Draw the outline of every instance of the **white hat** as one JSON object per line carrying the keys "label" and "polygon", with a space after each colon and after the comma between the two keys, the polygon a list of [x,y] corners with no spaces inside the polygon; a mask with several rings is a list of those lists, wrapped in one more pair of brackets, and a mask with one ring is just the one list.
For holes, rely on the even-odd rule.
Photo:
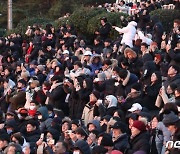
{"label": "white hat", "polygon": [[84,56],[92,56],[92,52],[89,51],[85,51]]}
{"label": "white hat", "polygon": [[64,50],[63,53],[64,54],[69,54],[69,51],[68,50]]}
{"label": "white hat", "polygon": [[133,112],[137,110],[142,110],[142,106],[138,103],[134,103],[130,109],[127,111],[132,112]]}

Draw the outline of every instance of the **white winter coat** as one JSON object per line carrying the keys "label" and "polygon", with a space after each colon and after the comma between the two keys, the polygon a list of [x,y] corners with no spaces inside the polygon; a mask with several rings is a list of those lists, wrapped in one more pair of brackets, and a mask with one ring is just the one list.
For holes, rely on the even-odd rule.
{"label": "white winter coat", "polygon": [[121,44],[125,44],[129,46],[129,47],[133,47],[133,40],[135,39],[136,31],[136,27],[134,27],[138,25],[137,24],[135,21],[130,21],[132,22],[129,22],[127,26],[121,29],[122,28],[116,27],[115,26],[115,30],[121,33],[123,33],[123,37],[121,43]]}

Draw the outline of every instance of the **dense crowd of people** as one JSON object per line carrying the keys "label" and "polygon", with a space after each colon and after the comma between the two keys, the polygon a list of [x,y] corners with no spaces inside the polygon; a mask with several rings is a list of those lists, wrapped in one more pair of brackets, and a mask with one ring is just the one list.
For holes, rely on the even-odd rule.
{"label": "dense crowd of people", "polygon": [[[138,3],[141,10],[136,12],[135,15],[127,18],[121,17],[116,20],[121,20],[122,27],[118,27],[109,23],[106,17],[100,19],[101,26],[94,33],[94,39],[92,43],[86,38],[78,35],[73,25],[64,25],[56,29],[49,23],[44,29],[38,25],[28,26],[25,38],[20,34],[12,34],[7,37],[0,38],[0,153],[11,154],[33,154],[35,153],[40,154],[44,153],[65,154],[71,153],[78,154],[144,154],[179,154],[178,141],[180,141],[180,122],[179,118],[180,104],[180,19],[175,19],[170,32],[164,32],[163,26],[156,16],[150,16],[149,12],[156,8],[152,0]],[[111,31],[117,31],[119,35],[118,39],[112,40],[109,35]]]}

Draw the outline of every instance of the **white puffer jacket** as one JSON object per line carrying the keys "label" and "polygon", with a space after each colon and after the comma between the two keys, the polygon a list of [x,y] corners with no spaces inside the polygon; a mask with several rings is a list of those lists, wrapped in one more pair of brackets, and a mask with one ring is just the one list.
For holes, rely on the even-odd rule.
{"label": "white puffer jacket", "polygon": [[116,27],[115,26],[115,30],[121,33],[123,33],[123,37],[121,43],[122,44],[124,43],[125,44],[129,46],[129,47],[133,47],[133,41],[135,38],[136,33],[136,29],[137,23],[134,21],[130,21],[132,22],[129,22],[127,26],[121,29],[122,28]]}

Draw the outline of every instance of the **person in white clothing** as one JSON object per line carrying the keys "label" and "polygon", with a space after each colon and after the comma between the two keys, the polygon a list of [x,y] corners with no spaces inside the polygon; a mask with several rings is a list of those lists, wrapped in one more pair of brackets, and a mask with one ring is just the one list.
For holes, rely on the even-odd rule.
{"label": "person in white clothing", "polygon": [[144,35],[142,31],[138,30],[137,31],[138,37],[143,41],[141,42],[147,43],[145,44],[150,45],[152,42],[152,36],[153,35],[149,34]]}
{"label": "person in white clothing", "polygon": [[121,44],[124,44],[130,46],[128,47],[133,47],[133,41],[135,38],[136,33],[136,29],[137,23],[134,21],[130,21],[132,22],[129,22],[127,26],[122,28],[120,28],[116,26],[112,26],[114,29],[120,33],[123,33],[123,38],[122,36]]}

